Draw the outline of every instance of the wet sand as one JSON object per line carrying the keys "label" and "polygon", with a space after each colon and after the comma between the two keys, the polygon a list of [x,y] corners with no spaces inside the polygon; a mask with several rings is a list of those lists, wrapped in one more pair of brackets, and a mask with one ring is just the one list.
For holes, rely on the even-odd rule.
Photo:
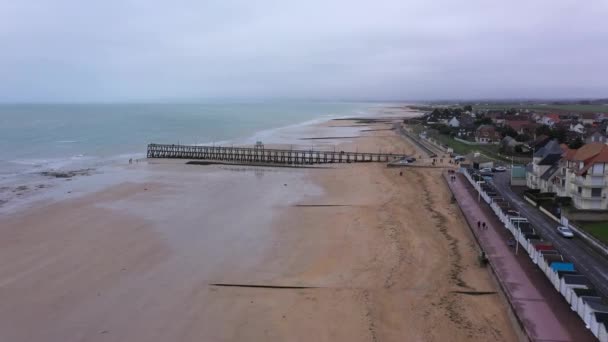
{"label": "wet sand", "polygon": [[[414,341],[461,341],[516,340],[504,303],[497,294],[471,296],[454,291],[498,291],[487,270],[477,267],[474,242],[437,169],[393,169],[381,164],[342,164],[327,170],[183,165],[181,160],[129,166],[146,174],[142,179],[108,187],[102,191],[0,217],[0,330],[0,341]],[[414,153],[413,147],[390,131],[370,131],[361,133],[372,138],[356,139],[358,151],[404,151]],[[246,285],[294,286],[311,288],[259,288]],[[355,141],[348,141],[339,148],[353,149]],[[213,286],[217,283],[245,285],[241,287]]]}

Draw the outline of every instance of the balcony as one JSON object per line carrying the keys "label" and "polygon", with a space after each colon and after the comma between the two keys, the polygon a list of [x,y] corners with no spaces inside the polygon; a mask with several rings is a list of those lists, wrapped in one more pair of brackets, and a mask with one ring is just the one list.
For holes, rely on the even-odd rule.
{"label": "balcony", "polygon": [[607,184],[606,180],[605,180],[604,176],[589,176],[589,175],[585,177],[579,176],[577,176],[572,182],[573,184],[577,186],[584,187],[602,188],[606,186]]}
{"label": "balcony", "polygon": [[572,199],[574,207],[578,209],[591,210],[603,210],[607,209],[603,206],[604,197],[593,197],[583,196],[577,192],[571,194]]}

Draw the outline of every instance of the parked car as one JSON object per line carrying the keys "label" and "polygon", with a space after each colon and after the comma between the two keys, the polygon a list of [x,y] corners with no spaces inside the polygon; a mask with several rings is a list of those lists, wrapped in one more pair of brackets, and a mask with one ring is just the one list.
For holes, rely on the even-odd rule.
{"label": "parked car", "polygon": [[557,229],[558,233],[564,237],[567,238],[573,238],[574,236],[573,232],[568,227],[562,226],[558,226]]}
{"label": "parked car", "polygon": [[495,172],[504,172],[506,171],[506,167],[502,166],[498,166],[492,169]]}
{"label": "parked car", "polygon": [[487,167],[483,168],[482,168],[479,170],[481,174],[485,173],[492,173],[493,170],[491,169],[493,168]]}
{"label": "parked car", "polygon": [[454,160],[458,162],[459,161],[464,161],[466,158],[464,156],[456,155],[455,157],[454,155]]}

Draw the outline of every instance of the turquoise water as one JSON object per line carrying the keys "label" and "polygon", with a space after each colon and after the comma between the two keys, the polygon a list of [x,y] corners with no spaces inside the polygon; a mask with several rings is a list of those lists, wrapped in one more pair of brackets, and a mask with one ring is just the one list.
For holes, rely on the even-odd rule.
{"label": "turquoise water", "polygon": [[363,103],[304,103],[267,102],[263,103],[155,104],[134,104],[0,105],[0,176],[39,172],[51,169],[73,169],[98,166],[118,159],[143,156],[148,142],[198,144],[233,141],[252,136],[261,131],[286,126],[317,119],[367,114],[380,105]]}

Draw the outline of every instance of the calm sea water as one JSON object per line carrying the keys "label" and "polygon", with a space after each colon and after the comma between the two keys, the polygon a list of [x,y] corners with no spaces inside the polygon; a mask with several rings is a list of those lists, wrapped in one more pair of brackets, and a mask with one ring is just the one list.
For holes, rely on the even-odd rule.
{"label": "calm sea water", "polygon": [[119,159],[144,156],[146,145],[151,142],[197,144],[225,142],[254,137],[258,132],[309,121],[336,117],[368,114],[381,105],[365,103],[282,103],[267,103],[158,104],[34,105],[0,105],[0,180],[17,175],[37,173],[48,170],[66,170],[100,166]]}

